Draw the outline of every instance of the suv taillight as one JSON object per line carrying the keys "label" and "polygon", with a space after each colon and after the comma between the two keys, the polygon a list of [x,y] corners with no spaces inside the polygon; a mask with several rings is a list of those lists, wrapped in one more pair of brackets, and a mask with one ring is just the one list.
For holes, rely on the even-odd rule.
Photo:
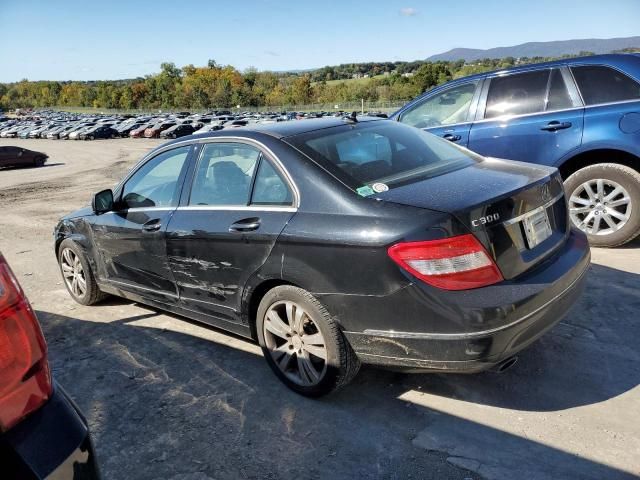
{"label": "suv taillight", "polygon": [[47,347],[36,317],[16,279],[2,255],[0,255],[0,431],[6,431],[27,415],[42,406],[51,395],[52,387],[47,357]]}
{"label": "suv taillight", "polygon": [[439,288],[449,290],[461,290],[477,288],[493,284],[502,281],[503,277],[497,266],[477,239],[470,234],[437,240],[417,242],[405,242],[393,245],[388,250],[389,256],[404,269],[424,282]]}

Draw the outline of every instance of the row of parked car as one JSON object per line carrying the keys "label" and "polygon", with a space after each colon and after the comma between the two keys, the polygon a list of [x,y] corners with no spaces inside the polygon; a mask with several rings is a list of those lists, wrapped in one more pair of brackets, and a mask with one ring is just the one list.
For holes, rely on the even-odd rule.
{"label": "row of parked car", "polygon": [[329,116],[342,116],[345,112],[279,112],[257,113],[247,112],[235,114],[229,111],[216,111],[204,114],[191,114],[187,112],[157,115],[115,115],[111,116],[99,115],[75,115],[64,112],[46,110],[33,112],[29,115],[14,119],[6,117],[0,119],[0,138],[34,138],[84,140],[104,139],[125,137],[138,138],[162,138],[171,139],[193,134],[204,133],[223,129],[236,128],[254,124],[276,123],[281,121]]}

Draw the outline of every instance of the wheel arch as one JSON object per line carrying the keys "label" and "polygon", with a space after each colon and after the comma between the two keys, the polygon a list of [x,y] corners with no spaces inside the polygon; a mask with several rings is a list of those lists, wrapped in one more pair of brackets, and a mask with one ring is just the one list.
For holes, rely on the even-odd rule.
{"label": "wheel arch", "polygon": [[251,337],[255,340],[257,340],[256,319],[258,307],[261,301],[268,292],[274,288],[285,285],[300,287],[292,282],[282,278],[270,278],[264,280],[247,290],[246,298],[244,302],[243,315],[247,321],[251,332]]}
{"label": "wheel arch", "polygon": [[[584,167],[600,163],[614,163],[621,164],[640,172],[640,157],[623,149],[613,148],[592,148],[594,149],[584,150],[564,160],[561,164],[557,165],[563,179],[564,180],[577,171]],[[604,159],[610,159],[605,161]]]}

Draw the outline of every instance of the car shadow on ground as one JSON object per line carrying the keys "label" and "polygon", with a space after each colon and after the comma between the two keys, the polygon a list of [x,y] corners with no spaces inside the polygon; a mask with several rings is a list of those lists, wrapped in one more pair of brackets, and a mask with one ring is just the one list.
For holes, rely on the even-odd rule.
{"label": "car shadow on ground", "polygon": [[640,323],[638,315],[640,311],[640,275],[592,264],[590,268],[587,287],[582,298],[566,318],[538,341],[519,354],[519,362],[504,373],[487,372],[474,375],[447,375],[419,374],[397,376],[391,380],[401,388],[418,388],[429,393],[477,403],[524,411],[554,411],[602,402],[627,392],[640,384],[640,355],[637,344],[640,334]]}
{"label": "car shadow on ground", "polygon": [[30,165],[10,166],[4,167],[0,167],[0,171],[23,170],[39,169],[51,167],[62,166],[66,163],[58,162],[56,163],[46,163],[42,166]]}
{"label": "car shadow on ground", "polygon": [[[38,312],[49,343],[53,375],[81,405],[94,431],[105,478],[123,478],[135,457],[137,464],[146,466],[135,478],[169,478],[173,475],[200,472],[212,478],[290,478],[294,477],[367,478],[472,478],[476,475],[447,463],[446,459],[496,478],[502,478],[499,469],[519,467],[490,451],[509,445],[508,451],[521,450],[531,461],[544,460],[539,474],[559,478],[632,478],[620,470],[478,423],[400,400],[402,393],[413,390],[475,403],[529,411],[551,411],[600,402],[627,392],[640,383],[635,343],[640,334],[638,276],[593,264],[586,295],[568,318],[522,355],[519,364],[503,374],[486,373],[472,376],[404,374],[364,368],[354,384],[331,396],[312,401],[292,393],[277,381],[260,355],[230,347],[223,341],[213,341],[152,326],[159,312],[153,311],[107,323],[90,322],[45,312]],[[432,435],[454,435],[457,444],[473,442],[486,446],[487,466],[477,466],[478,459],[457,458],[454,444],[444,452],[413,441],[425,425],[433,426]],[[130,302],[112,298],[102,305],[111,306]],[[257,348],[250,342],[245,342],[249,350]]]}

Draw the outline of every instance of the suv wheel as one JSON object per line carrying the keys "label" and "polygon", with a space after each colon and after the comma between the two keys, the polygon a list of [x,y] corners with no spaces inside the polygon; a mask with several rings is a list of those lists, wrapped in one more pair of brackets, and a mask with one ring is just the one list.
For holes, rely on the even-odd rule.
{"label": "suv wheel", "polygon": [[107,295],[99,290],[89,264],[81,248],[73,240],[67,239],[61,243],[59,249],[58,260],[61,273],[63,277],[66,288],[74,300],[83,305],[92,305],[104,299]]}
{"label": "suv wheel", "polygon": [[624,165],[609,163],[593,165],[580,169],[569,177],[565,182],[565,190],[568,196],[569,212],[572,223],[586,233],[592,246],[603,247],[612,247],[621,245],[634,239],[640,232],[640,173]]}
{"label": "suv wheel", "polygon": [[269,291],[262,300],[258,308],[256,325],[259,343],[267,362],[276,375],[290,388],[300,394],[311,397],[318,397],[329,393],[349,383],[357,374],[360,364],[357,357],[336,323],[323,306],[308,291],[292,286],[279,286]]}

